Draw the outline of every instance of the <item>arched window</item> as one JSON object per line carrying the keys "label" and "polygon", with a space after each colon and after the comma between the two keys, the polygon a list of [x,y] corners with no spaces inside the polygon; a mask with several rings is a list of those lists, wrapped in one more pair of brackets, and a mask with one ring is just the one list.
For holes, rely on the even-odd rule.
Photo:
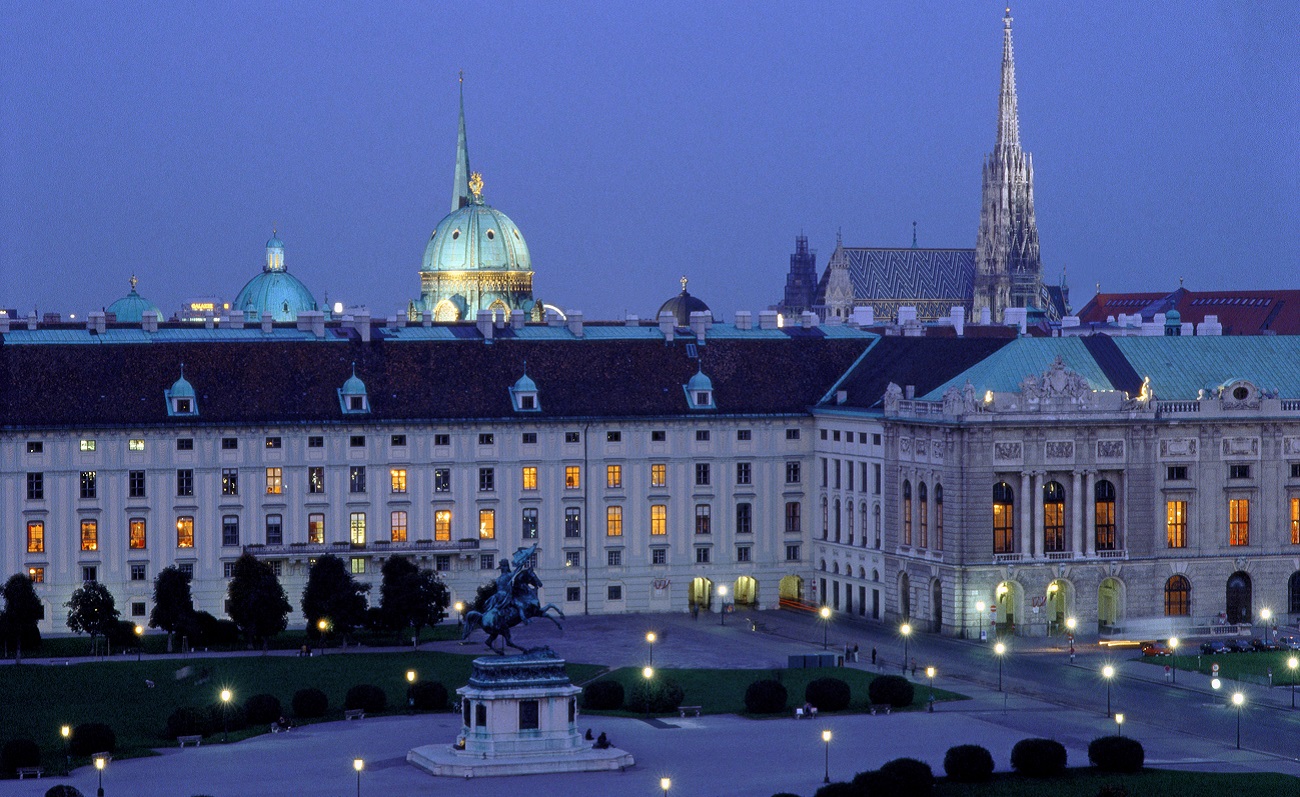
{"label": "arched window", "polygon": [[912,542],[912,490],[910,481],[904,479],[903,486],[903,501],[902,514],[903,536],[903,545],[911,546]]}
{"label": "arched window", "polygon": [[823,558],[820,562],[820,570],[822,571],[826,571],[827,567],[826,563],[824,559]]}
{"label": "arched window", "polygon": [[1113,484],[1107,480],[1099,480],[1095,486],[1095,545],[1097,551],[1110,551],[1116,549],[1116,509],[1115,500],[1116,492]]}
{"label": "arched window", "polygon": [[829,538],[829,511],[827,498],[823,497],[821,501],[822,515],[822,521],[821,525],[824,540]]}
{"label": "arched window", "polygon": [[1013,553],[1015,548],[1014,521],[1014,492],[1010,485],[1005,482],[1000,482],[993,487],[993,517],[994,553]]}
{"label": "arched window", "polygon": [[934,490],[934,548],[937,550],[943,550],[943,491],[941,485],[936,484]]}
{"label": "arched window", "polygon": [[1060,482],[1052,481],[1044,485],[1043,492],[1044,526],[1044,551],[1049,553],[1054,552],[1060,552],[1065,550],[1064,489]]}
{"label": "arched window", "polygon": [[882,546],[882,517],[880,503],[873,504],[874,547],[879,550]]}
{"label": "arched window", "polygon": [[927,489],[925,482],[918,482],[919,544],[922,548],[928,547],[928,512]]}
{"label": "arched window", "polygon": [[867,547],[869,538],[868,531],[869,515],[868,513],[867,504],[864,502],[860,504],[859,511],[861,530],[861,546]]}
{"label": "arched window", "polygon": [[841,539],[842,530],[841,523],[841,501],[837,498],[834,503],[834,516],[833,514],[835,534],[834,535],[834,541],[838,543]]}
{"label": "arched window", "polygon": [[1289,612],[1293,615],[1300,614],[1300,570],[1291,576],[1288,583],[1289,588],[1288,593]]}
{"label": "arched window", "polygon": [[840,568],[838,562],[832,562],[832,570],[833,574],[839,574]]}
{"label": "arched window", "polygon": [[854,506],[850,500],[845,504],[846,518],[845,527],[848,533],[847,544],[851,546],[854,542]]}
{"label": "arched window", "polygon": [[1166,616],[1190,616],[1190,584],[1187,578],[1182,575],[1174,575],[1166,581],[1164,593],[1165,599],[1165,608],[1164,612]]}

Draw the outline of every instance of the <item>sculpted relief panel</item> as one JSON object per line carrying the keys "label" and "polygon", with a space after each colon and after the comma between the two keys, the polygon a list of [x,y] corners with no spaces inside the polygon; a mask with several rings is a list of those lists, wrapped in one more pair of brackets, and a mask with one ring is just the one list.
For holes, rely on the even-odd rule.
{"label": "sculpted relief panel", "polygon": [[1221,453],[1224,458],[1234,458],[1245,457],[1258,458],[1260,450],[1260,439],[1256,437],[1231,437],[1221,440]]}
{"label": "sculpted relief panel", "polygon": [[1122,460],[1125,455],[1125,445],[1123,440],[1099,440],[1096,445],[1096,457],[1100,460]]}
{"label": "sculpted relief panel", "polygon": [[1074,457],[1074,445],[1073,441],[1046,441],[1045,455],[1048,460],[1063,460],[1072,461]]}
{"label": "sculpted relief panel", "polygon": [[1017,441],[1015,442],[995,442],[993,447],[994,451],[994,458],[995,462],[1006,463],[1020,463],[1023,459],[1023,446],[1021,442]]}
{"label": "sculpted relief panel", "polygon": [[1161,439],[1159,445],[1159,458],[1164,459],[1195,459],[1197,455],[1197,438],[1173,438],[1171,439]]}
{"label": "sculpted relief panel", "polygon": [[1285,437],[1283,440],[1284,455],[1291,456],[1300,456],[1300,437]]}

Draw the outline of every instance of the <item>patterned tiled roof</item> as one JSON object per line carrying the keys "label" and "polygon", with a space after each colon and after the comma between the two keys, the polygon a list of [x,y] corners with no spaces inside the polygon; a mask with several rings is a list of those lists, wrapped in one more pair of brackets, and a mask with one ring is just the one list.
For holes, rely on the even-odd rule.
{"label": "patterned tiled roof", "polygon": [[[975,267],[975,249],[879,248],[845,248],[855,299],[859,302],[878,300],[917,304],[923,302],[941,302],[944,306],[969,305],[972,299]],[[818,287],[818,302],[824,300],[827,268]]]}

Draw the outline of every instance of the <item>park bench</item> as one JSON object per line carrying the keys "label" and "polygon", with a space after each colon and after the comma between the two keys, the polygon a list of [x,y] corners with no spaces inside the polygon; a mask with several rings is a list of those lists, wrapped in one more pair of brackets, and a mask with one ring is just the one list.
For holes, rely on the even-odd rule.
{"label": "park bench", "polygon": [[183,736],[178,736],[177,739],[180,747],[183,748],[187,746],[187,744],[195,746],[201,746],[202,736],[200,735],[185,735]]}
{"label": "park bench", "polygon": [[814,718],[817,716],[818,710],[816,706],[812,706],[807,709],[807,711],[802,707],[796,707],[794,710],[794,715],[795,719],[801,719],[806,717],[810,718]]}
{"label": "park bench", "polygon": [[869,704],[868,707],[871,715],[876,715],[878,710],[887,715],[890,714],[892,706],[889,704]]}
{"label": "park bench", "polygon": [[345,710],[344,714],[345,720],[355,720],[364,719],[365,713],[363,709],[355,709],[351,710]]}
{"label": "park bench", "polygon": [[22,780],[30,776],[38,779],[42,777],[43,773],[43,767],[19,767],[17,770],[18,779]]}
{"label": "park bench", "polygon": [[700,716],[702,706],[680,706],[678,710],[681,718],[685,718],[689,712],[690,713],[697,717]]}

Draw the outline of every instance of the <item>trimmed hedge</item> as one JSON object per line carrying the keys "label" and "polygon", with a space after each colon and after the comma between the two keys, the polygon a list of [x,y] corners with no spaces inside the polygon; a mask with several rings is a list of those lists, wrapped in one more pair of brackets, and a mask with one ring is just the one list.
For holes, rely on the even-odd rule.
{"label": "trimmed hedge", "polygon": [[617,710],[623,706],[625,694],[622,684],[613,680],[603,680],[588,684],[583,691],[583,708],[589,710]]}
{"label": "trimmed hedge", "polygon": [[946,752],[943,763],[945,774],[950,780],[961,783],[971,783],[987,781],[992,776],[995,766],[991,753],[986,749],[977,745],[959,745],[951,748]]}
{"label": "trimmed hedge", "polygon": [[209,707],[210,724],[213,734],[218,730],[225,730],[236,731],[247,727],[248,723],[247,714],[243,705],[233,702],[227,705],[219,701]]}
{"label": "trimmed hedge", "polygon": [[31,739],[19,738],[6,742],[0,750],[0,771],[7,775],[16,773],[17,768],[32,767],[38,767],[40,763],[41,753],[39,745]]}
{"label": "trimmed hedge", "polygon": [[887,704],[895,708],[903,708],[912,705],[915,693],[913,684],[901,676],[895,675],[884,675],[876,678],[869,684],[868,695],[870,703],[879,705]]}
{"label": "trimmed hedge", "polygon": [[329,704],[327,695],[319,689],[313,688],[304,688],[295,692],[292,701],[292,707],[295,716],[302,719],[319,718],[325,715],[328,710]]}
{"label": "trimmed hedge", "polygon": [[755,714],[768,714],[786,711],[788,703],[788,691],[781,682],[773,679],[764,679],[753,682],[747,687],[744,700],[747,712]]}
{"label": "trimmed hedge", "polygon": [[895,781],[897,793],[915,797],[927,797],[933,793],[934,781],[933,773],[929,764],[916,759],[903,757],[889,761],[880,768],[880,772]]}
{"label": "trimmed hedge", "polygon": [[84,794],[74,787],[65,784],[61,784],[53,787],[46,791],[44,797],[85,797]]}
{"label": "trimmed hedge", "polygon": [[434,681],[421,681],[411,686],[409,692],[409,699],[414,709],[420,711],[445,711],[448,707],[449,695],[445,687],[442,683]]}
{"label": "trimmed hedge", "polygon": [[906,797],[899,789],[896,779],[889,773],[876,770],[872,770],[857,773],[851,782],[857,795],[869,797]]}
{"label": "trimmed hedge", "polygon": [[384,711],[387,707],[387,696],[383,689],[377,686],[369,684],[358,684],[349,689],[346,695],[344,706],[346,710],[355,710],[359,709],[371,713],[378,713]]}
{"label": "trimmed hedge", "polygon": [[244,709],[248,723],[255,725],[267,724],[277,722],[283,714],[283,707],[278,698],[270,694],[259,694],[251,697],[245,702]]}
{"label": "trimmed hedge", "polygon": [[209,712],[193,707],[183,707],[175,710],[168,718],[166,724],[166,736],[173,738],[195,735],[204,736],[211,734],[211,726]]}
{"label": "trimmed hedge", "polygon": [[647,681],[641,680],[634,684],[624,703],[625,711],[644,711],[648,704],[651,713],[667,713],[677,710],[684,700],[684,690],[675,682],[668,679],[657,678]]}
{"label": "trimmed hedge", "polygon": [[860,793],[852,784],[845,782],[834,782],[821,786],[815,793],[814,797],[860,797]]}
{"label": "trimmed hedge", "polygon": [[71,737],[69,747],[71,754],[75,756],[88,756],[96,753],[105,752],[111,753],[116,751],[116,737],[111,727],[103,723],[84,723],[74,727]]}
{"label": "trimmed hedge", "polygon": [[830,712],[842,710],[848,707],[851,699],[851,693],[849,685],[841,679],[832,677],[825,677],[811,680],[805,688],[805,701],[813,705],[821,712]]}
{"label": "trimmed hedge", "polygon": [[1139,741],[1126,737],[1111,735],[1095,739],[1088,745],[1088,756],[1091,763],[1099,769],[1106,772],[1127,773],[1135,773],[1142,769],[1144,762],[1144,749]]}
{"label": "trimmed hedge", "polygon": [[1011,754],[1011,764],[1013,769],[1024,775],[1032,777],[1053,777],[1063,773],[1067,764],[1067,754],[1063,745],[1055,740],[1040,738],[1027,738],[1016,743]]}

